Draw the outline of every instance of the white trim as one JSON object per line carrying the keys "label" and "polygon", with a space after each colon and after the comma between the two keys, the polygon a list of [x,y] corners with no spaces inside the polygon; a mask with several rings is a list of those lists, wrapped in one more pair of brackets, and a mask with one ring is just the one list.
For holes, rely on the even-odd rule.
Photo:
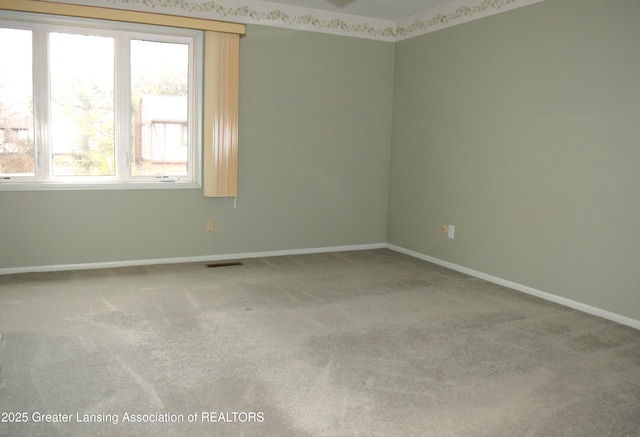
{"label": "white trim", "polygon": [[297,249],[229,254],[209,255],[189,257],[133,260],[76,264],[53,265],[7,268],[0,268],[0,275],[41,272],[47,272],[126,267],[165,264],[171,264],[197,262],[205,262],[281,256],[311,254],[335,252],[356,251],[387,248],[387,243],[374,243],[370,244],[324,247]]}
{"label": "white trim", "polygon": [[622,315],[584,304],[579,302],[542,291],[517,283],[510,281],[439,259],[414,251],[399,246],[388,244],[387,248],[391,250],[423,260],[456,271],[528,294],[552,302],[586,313],[609,320],[640,330],[640,320],[633,319]]}
{"label": "white trim", "polygon": [[126,181],[120,182],[97,182],[84,184],[80,183],[50,182],[33,183],[23,182],[18,183],[5,181],[0,180],[0,192],[5,191],[50,191],[48,190],[59,191],[66,190],[70,191],[77,190],[132,190],[155,189],[202,189],[202,184],[198,181],[179,182],[164,183],[159,181],[137,182],[130,182]]}

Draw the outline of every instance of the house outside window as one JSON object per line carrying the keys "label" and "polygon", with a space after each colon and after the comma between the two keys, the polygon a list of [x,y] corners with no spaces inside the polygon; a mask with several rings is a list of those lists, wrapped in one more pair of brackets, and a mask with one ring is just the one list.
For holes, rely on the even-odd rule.
{"label": "house outside window", "polygon": [[140,98],[138,107],[135,113],[139,116],[134,123],[136,135],[134,143],[134,162],[133,171],[137,174],[153,173],[164,174],[181,174],[186,173],[188,164],[188,141],[187,100],[184,96],[168,96],[146,95]]}

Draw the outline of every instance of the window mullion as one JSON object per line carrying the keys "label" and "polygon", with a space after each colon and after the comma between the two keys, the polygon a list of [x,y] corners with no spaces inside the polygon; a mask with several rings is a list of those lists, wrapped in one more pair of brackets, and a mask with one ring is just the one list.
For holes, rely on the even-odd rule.
{"label": "window mullion", "polygon": [[50,129],[51,124],[50,95],[49,53],[48,29],[38,26],[33,28],[33,106],[35,130],[34,135],[36,162],[36,179],[43,180],[49,179],[51,174],[51,157],[52,151]]}
{"label": "window mullion", "polygon": [[131,78],[130,55],[130,38],[124,34],[118,34],[115,39],[116,43],[115,52],[115,93],[116,153],[117,161],[116,174],[119,179],[131,179]]}

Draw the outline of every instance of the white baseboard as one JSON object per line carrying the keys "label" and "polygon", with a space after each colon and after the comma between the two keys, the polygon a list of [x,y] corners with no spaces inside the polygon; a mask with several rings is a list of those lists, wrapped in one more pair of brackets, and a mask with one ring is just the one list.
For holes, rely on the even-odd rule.
{"label": "white baseboard", "polygon": [[335,252],[367,250],[386,248],[401,253],[500,285],[596,316],[622,324],[640,330],[640,320],[634,319],[545,292],[520,284],[429,256],[398,246],[385,243],[310,248],[257,252],[211,255],[188,257],[152,259],[90,263],[8,268],[0,268],[0,275],[24,273],[95,269],[164,264],[170,264],[194,262],[206,262],[255,258]]}
{"label": "white baseboard", "polygon": [[528,294],[574,309],[609,320],[640,330],[640,320],[633,319],[625,316],[581,303],[510,281],[445,261],[394,245],[388,244],[386,248],[401,253],[472,276]]}
{"label": "white baseboard", "polygon": [[311,248],[257,252],[210,255],[174,258],[149,259],[92,263],[53,265],[7,268],[0,268],[0,275],[23,273],[46,272],[76,270],[99,269],[164,264],[170,264],[196,262],[205,262],[279,256],[335,252],[367,250],[376,249],[387,248],[387,243],[376,243],[374,244],[368,244],[341,246]]}

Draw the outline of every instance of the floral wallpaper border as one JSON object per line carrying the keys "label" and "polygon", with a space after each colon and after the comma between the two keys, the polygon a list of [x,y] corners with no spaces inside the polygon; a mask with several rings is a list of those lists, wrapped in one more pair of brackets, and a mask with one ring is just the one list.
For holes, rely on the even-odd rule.
{"label": "floral wallpaper border", "polygon": [[544,0],[461,0],[396,22],[389,20],[382,20],[299,7],[249,0],[93,0],[92,3],[106,2],[113,7],[138,10],[163,9],[162,12],[250,24],[259,24],[336,34],[357,37],[390,41],[396,41],[413,37],[459,24]]}
{"label": "floral wallpaper border", "polygon": [[460,1],[447,5],[396,22],[395,33],[396,40],[406,39],[420,35],[485,17],[509,10],[540,2],[545,0],[478,0],[474,1]]}

